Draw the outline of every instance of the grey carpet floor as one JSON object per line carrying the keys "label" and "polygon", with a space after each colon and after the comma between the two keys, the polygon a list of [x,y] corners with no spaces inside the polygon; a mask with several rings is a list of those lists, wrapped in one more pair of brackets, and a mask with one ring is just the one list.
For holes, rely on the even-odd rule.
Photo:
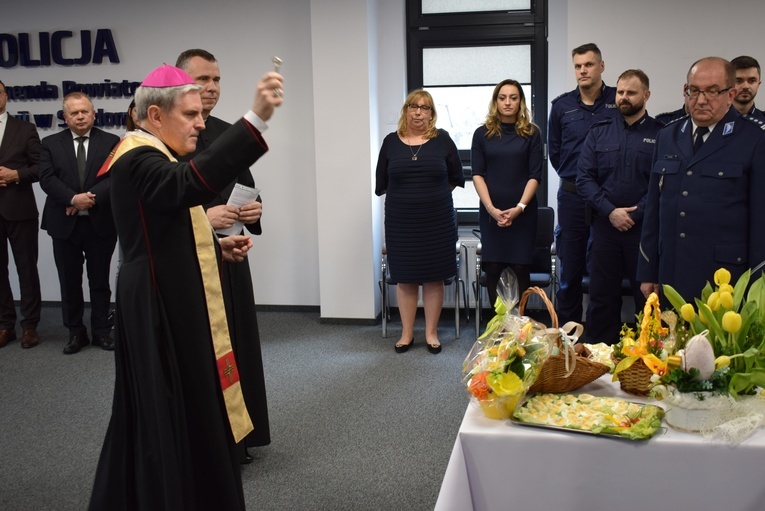
{"label": "grey carpet floor", "polygon": [[[321,324],[318,312],[259,312],[259,319],[268,392],[272,444],[252,450],[256,460],[241,471],[249,510],[428,510],[434,507],[455,438],[468,400],[459,380],[462,362],[474,340],[473,324],[463,326],[461,339],[455,339],[453,324],[445,313],[439,332],[444,351],[435,357],[425,349],[423,319],[418,317],[415,346],[403,355],[393,351],[399,330],[395,318],[387,339],[382,339],[380,326]],[[45,307],[39,330],[42,342],[34,349],[24,351],[16,340],[0,351],[0,510],[85,510],[110,412],[114,380],[113,354],[91,346],[74,355],[61,354],[66,339],[58,307]]]}

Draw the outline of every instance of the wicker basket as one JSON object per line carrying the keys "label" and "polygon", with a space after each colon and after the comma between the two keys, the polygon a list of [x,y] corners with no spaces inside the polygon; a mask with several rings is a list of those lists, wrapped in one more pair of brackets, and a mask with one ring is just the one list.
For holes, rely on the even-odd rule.
{"label": "wicker basket", "polygon": [[[639,396],[648,396],[652,385],[650,379],[654,373],[646,366],[642,359],[638,359],[628,368],[619,372],[616,377],[619,380],[621,389],[627,393]],[[616,367],[619,361],[612,356]]]}
{"label": "wicker basket", "polygon": [[[569,351],[569,362],[574,364],[573,371],[567,376],[572,366],[566,367],[566,354],[551,355],[544,363],[540,371],[539,376],[528,392],[548,393],[563,393],[575,390],[595,380],[609,371],[609,367],[605,365],[577,355]],[[531,287],[524,292],[519,303],[519,311],[522,316],[525,312],[525,308],[530,295],[537,294],[545,304],[550,315],[553,330],[558,328],[558,318],[553,306],[543,289],[537,287]],[[567,349],[562,347],[559,336],[557,336],[556,341],[560,350]]]}

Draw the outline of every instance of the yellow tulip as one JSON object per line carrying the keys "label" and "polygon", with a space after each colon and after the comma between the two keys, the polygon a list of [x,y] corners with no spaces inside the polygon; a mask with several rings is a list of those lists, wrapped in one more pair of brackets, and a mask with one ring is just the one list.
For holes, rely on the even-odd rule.
{"label": "yellow tulip", "polygon": [[733,308],[734,302],[733,297],[731,293],[726,291],[719,291],[719,302],[723,309],[729,310]]}
{"label": "yellow tulip", "polygon": [[717,311],[720,307],[720,294],[717,292],[712,292],[707,300],[707,304],[712,311]]}
{"label": "yellow tulip", "polygon": [[731,275],[728,270],[724,268],[719,268],[714,274],[714,281],[717,286],[719,286],[730,283]]}
{"label": "yellow tulip", "polygon": [[715,369],[717,370],[721,369],[730,365],[730,357],[723,355],[722,355],[715,360]]}
{"label": "yellow tulip", "polygon": [[685,321],[690,323],[694,320],[696,315],[693,305],[688,302],[681,307],[680,312],[681,316]]}
{"label": "yellow tulip", "polygon": [[732,294],[734,290],[733,286],[729,284],[723,284],[719,286],[718,291],[718,292],[722,293],[723,292],[728,292]]}
{"label": "yellow tulip", "polygon": [[741,315],[733,311],[728,311],[723,315],[722,320],[722,326],[725,331],[730,333],[734,333],[740,330],[742,326],[742,320]]}

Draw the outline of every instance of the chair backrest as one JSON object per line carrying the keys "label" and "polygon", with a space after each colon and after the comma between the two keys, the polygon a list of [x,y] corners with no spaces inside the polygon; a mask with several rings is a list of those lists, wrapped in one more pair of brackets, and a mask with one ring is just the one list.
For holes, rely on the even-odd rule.
{"label": "chair backrest", "polygon": [[530,269],[531,273],[552,273],[552,246],[554,242],[554,229],[555,225],[554,218],[554,211],[551,207],[543,206],[538,207],[538,220],[534,251],[532,264]]}

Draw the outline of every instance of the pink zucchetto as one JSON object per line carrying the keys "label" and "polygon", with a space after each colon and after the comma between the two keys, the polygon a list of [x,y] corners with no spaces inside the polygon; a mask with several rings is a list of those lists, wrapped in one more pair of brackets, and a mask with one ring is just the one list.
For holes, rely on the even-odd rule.
{"label": "pink zucchetto", "polygon": [[161,88],[174,87],[192,84],[196,84],[196,81],[187,73],[183,70],[179,68],[165,64],[151,71],[140,85],[144,87]]}

